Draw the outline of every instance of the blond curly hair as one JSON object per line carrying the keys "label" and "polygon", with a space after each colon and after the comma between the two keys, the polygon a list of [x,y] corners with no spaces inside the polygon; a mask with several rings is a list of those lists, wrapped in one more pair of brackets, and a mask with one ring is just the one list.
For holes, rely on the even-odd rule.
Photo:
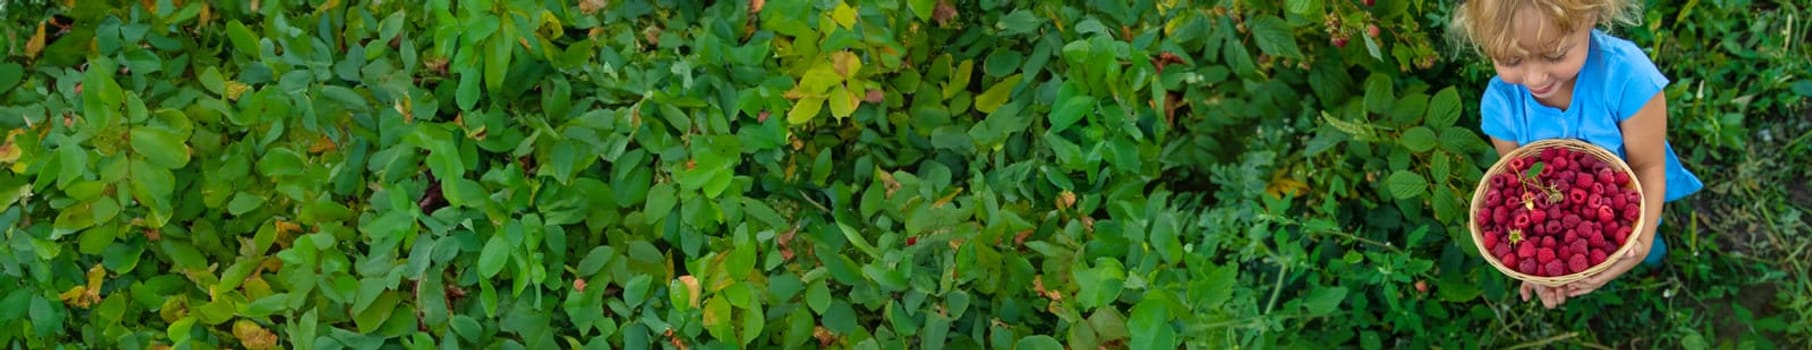
{"label": "blond curly hair", "polygon": [[1531,8],[1540,11],[1553,27],[1567,34],[1590,25],[1608,30],[1617,25],[1640,25],[1641,2],[1637,0],[1463,0],[1454,11],[1449,32],[1461,47],[1489,58],[1499,58],[1529,55],[1517,41],[1512,29],[1515,15],[1522,9]]}

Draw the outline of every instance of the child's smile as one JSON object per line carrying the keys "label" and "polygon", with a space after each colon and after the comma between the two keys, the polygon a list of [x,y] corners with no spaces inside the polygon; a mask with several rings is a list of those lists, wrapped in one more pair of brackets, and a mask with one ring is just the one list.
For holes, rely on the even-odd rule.
{"label": "child's smile", "polygon": [[1510,34],[1516,44],[1515,50],[1500,57],[1493,57],[1494,66],[1500,78],[1509,83],[1525,87],[1539,102],[1550,107],[1565,109],[1570,104],[1575,80],[1584,64],[1589,48],[1591,21],[1578,28],[1556,28],[1543,12],[1526,6],[1515,12]]}

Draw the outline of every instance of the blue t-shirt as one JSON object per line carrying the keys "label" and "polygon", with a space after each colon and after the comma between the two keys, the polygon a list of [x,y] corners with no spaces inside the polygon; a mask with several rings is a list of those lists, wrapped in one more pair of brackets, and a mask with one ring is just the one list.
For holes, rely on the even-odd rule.
{"label": "blue t-shirt", "polygon": [[[1570,106],[1565,111],[1540,104],[1526,87],[1504,82],[1499,78],[1493,78],[1481,99],[1482,131],[1489,136],[1523,145],[1539,140],[1560,138],[1579,139],[1605,148],[1626,159],[1623,134],[1619,123],[1631,117],[1670,82],[1639,47],[1626,40],[1593,29],[1586,62],[1577,76]],[[1670,144],[1663,142],[1666,149],[1666,194],[1663,201],[1673,201],[1701,190],[1704,185],[1697,176],[1683,167]]]}

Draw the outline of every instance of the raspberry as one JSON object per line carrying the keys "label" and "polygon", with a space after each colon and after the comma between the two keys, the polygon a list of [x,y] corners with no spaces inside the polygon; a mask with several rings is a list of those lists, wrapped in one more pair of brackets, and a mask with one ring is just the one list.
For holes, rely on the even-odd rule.
{"label": "raspberry", "polygon": [[1513,227],[1520,229],[1527,229],[1530,223],[1530,219],[1528,215],[1520,212],[1515,214],[1512,222]]}
{"label": "raspberry", "polygon": [[1591,248],[1595,248],[1600,249],[1605,248],[1606,243],[1604,236],[1599,234],[1589,235],[1587,240],[1588,244]]}
{"label": "raspberry", "polygon": [[1637,220],[1640,216],[1640,207],[1633,203],[1628,203],[1624,208],[1624,215],[1623,215],[1626,220]]}
{"label": "raspberry", "polygon": [[1521,258],[1531,258],[1535,257],[1536,253],[1536,244],[1529,244],[1534,242],[1530,242],[1528,243],[1520,244],[1517,248],[1517,256]]}
{"label": "raspberry", "polygon": [[1561,223],[1554,221],[1550,221],[1546,223],[1546,230],[1550,232],[1554,232],[1562,230],[1563,225],[1562,227]]}
{"label": "raspberry", "polygon": [[1624,186],[1628,184],[1630,179],[1628,174],[1623,172],[1613,172],[1613,182],[1620,186]]}
{"label": "raspberry", "polygon": [[1544,271],[1547,276],[1562,276],[1567,274],[1564,264],[1559,261],[1552,261],[1544,264]]}
{"label": "raspberry", "polygon": [[1597,182],[1602,183],[1614,183],[1615,179],[1613,172],[1610,168],[1606,167],[1600,169],[1596,171],[1596,177]]}
{"label": "raspberry", "polygon": [[1610,207],[1606,206],[1596,206],[1595,209],[1598,215],[1600,222],[1607,224],[1614,222],[1615,216],[1613,211]]}
{"label": "raspberry", "polygon": [[1578,204],[1584,204],[1587,199],[1587,195],[1585,191],[1581,189],[1575,188],[1568,192],[1568,203],[1577,205]]}
{"label": "raspberry", "polygon": [[1580,236],[1580,228],[1576,228],[1572,229],[1564,230],[1563,241],[1569,241],[1569,242],[1577,240]]}
{"label": "raspberry", "polygon": [[1575,185],[1578,187],[1591,188],[1596,182],[1596,178],[1591,176],[1576,176],[1575,181]]}
{"label": "raspberry", "polygon": [[1541,271],[1539,269],[1539,265],[1533,259],[1525,259],[1520,261],[1518,271],[1526,274],[1535,275],[1541,275]]}
{"label": "raspberry", "polygon": [[1537,223],[1543,223],[1547,222],[1547,212],[1543,210],[1535,210],[1530,213],[1530,218],[1532,222]]}
{"label": "raspberry", "polygon": [[1572,226],[1579,225],[1582,220],[1577,214],[1572,214],[1570,213],[1565,216],[1562,221],[1563,225],[1568,226]]}
{"label": "raspberry", "polygon": [[1491,224],[1491,219],[1492,217],[1488,211],[1481,210],[1476,213],[1475,217],[1475,221],[1481,226],[1486,226]]}
{"label": "raspberry", "polygon": [[1559,156],[1559,150],[1554,148],[1550,148],[1544,149],[1540,152],[1540,157],[1545,161],[1550,162],[1554,159]]}
{"label": "raspberry", "polygon": [[1499,258],[1500,261],[1504,261],[1508,264],[1511,264],[1506,260],[1514,259],[1516,256],[1511,248],[1509,244],[1498,244],[1496,247],[1491,249],[1491,254]]}
{"label": "raspberry", "polygon": [[1603,197],[1598,195],[1589,195],[1587,202],[1588,207],[1597,207],[1603,205]]}
{"label": "raspberry", "polygon": [[1514,170],[1523,170],[1525,165],[1525,160],[1522,158],[1513,158],[1510,163],[1510,167]]}
{"label": "raspberry", "polygon": [[1509,219],[1508,212],[1505,208],[1500,206],[1495,209],[1492,214],[1492,222],[1496,223],[1501,225],[1509,223]]}
{"label": "raspberry", "polygon": [[1575,252],[1585,252],[1590,250],[1589,243],[1587,240],[1575,240],[1571,241],[1570,248]]}
{"label": "raspberry", "polygon": [[1617,195],[1613,195],[1611,198],[1613,207],[1619,208],[1623,208],[1628,203],[1629,203],[1626,196]]}
{"label": "raspberry", "polygon": [[1505,183],[1508,188],[1515,188],[1521,186],[1521,182],[1520,178],[1515,175],[1511,173],[1500,174],[1500,178],[1505,178]]}
{"label": "raspberry", "polygon": [[1598,195],[1603,195],[1608,194],[1607,189],[1602,183],[1599,183],[1589,187],[1592,189],[1591,193]]}
{"label": "raspberry", "polygon": [[1592,265],[1597,265],[1603,263],[1608,257],[1606,253],[1602,250],[1595,250],[1590,253],[1589,258],[1589,263]]}
{"label": "raspberry", "polygon": [[1572,162],[1569,162],[1567,158],[1560,158],[1553,161],[1552,167],[1561,170],[1568,169],[1568,165]]}
{"label": "raspberry", "polygon": [[1570,273],[1576,273],[1587,269],[1592,265],[1588,265],[1588,258],[1584,255],[1575,255],[1570,259],[1568,261],[1568,268]]}
{"label": "raspberry", "polygon": [[1498,245],[1498,239],[1501,237],[1495,232],[1486,232],[1484,235],[1484,244],[1487,250],[1494,250]]}
{"label": "raspberry", "polygon": [[1632,230],[1628,228],[1620,228],[1614,232],[1612,237],[1618,246],[1621,247],[1625,243],[1627,238],[1632,232]]}
{"label": "raspberry", "polygon": [[1548,237],[1543,237],[1542,244],[1542,248],[1553,248],[1557,246],[1557,242],[1554,237],[1550,236]]}
{"label": "raspberry", "polygon": [[1541,263],[1547,263],[1556,259],[1556,254],[1554,250],[1548,249],[1541,249],[1537,251],[1537,261]]}

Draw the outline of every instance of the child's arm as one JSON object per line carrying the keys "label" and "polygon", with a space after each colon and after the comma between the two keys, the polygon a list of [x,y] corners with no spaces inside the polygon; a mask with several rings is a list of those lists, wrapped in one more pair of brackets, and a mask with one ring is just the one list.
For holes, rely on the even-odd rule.
{"label": "child's arm", "polygon": [[1507,141],[1494,137],[1488,137],[1491,141],[1496,151],[1497,151],[1501,158],[1519,147],[1518,144],[1512,141]]}
{"label": "child's arm", "polygon": [[1568,295],[1575,296],[1588,293],[1616,278],[1642,262],[1650,249],[1656,233],[1656,223],[1660,218],[1666,190],[1666,154],[1665,141],[1667,125],[1666,99],[1663,93],[1657,93],[1635,114],[1620,124],[1624,135],[1627,160],[1640,183],[1645,203],[1645,219],[1640,229],[1641,234],[1630,254],[1602,273],[1575,283]]}

